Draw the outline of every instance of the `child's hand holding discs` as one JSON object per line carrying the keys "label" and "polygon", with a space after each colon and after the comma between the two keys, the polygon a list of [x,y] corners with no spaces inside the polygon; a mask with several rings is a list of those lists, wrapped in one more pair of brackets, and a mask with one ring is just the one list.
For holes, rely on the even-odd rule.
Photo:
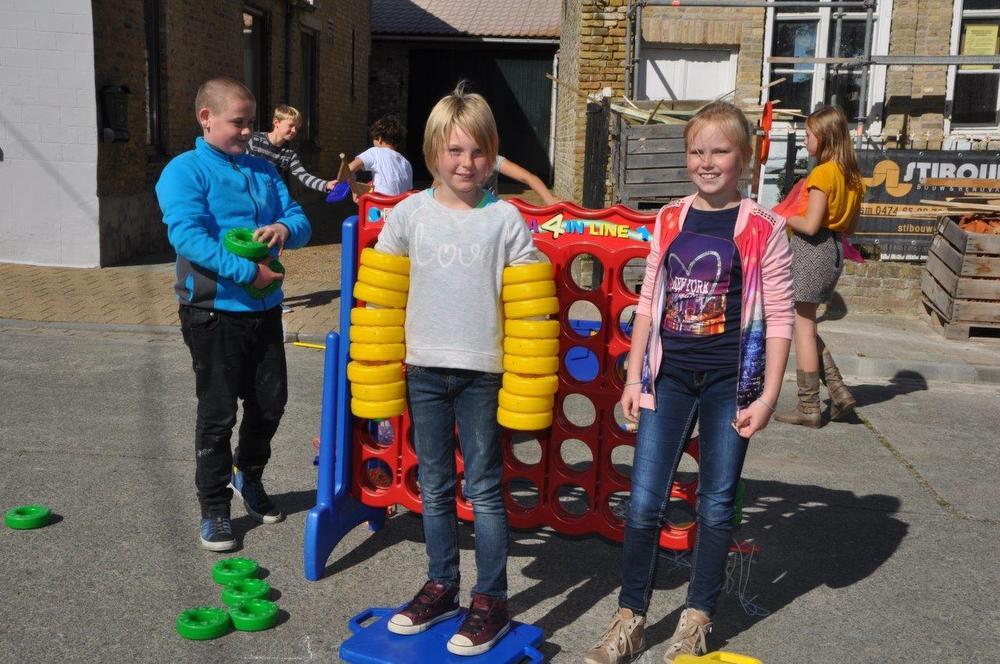
{"label": "child's hand holding discs", "polygon": [[290,231],[282,224],[277,222],[255,229],[253,237],[255,241],[267,243],[269,248],[278,246],[280,257],[284,244],[290,236]]}

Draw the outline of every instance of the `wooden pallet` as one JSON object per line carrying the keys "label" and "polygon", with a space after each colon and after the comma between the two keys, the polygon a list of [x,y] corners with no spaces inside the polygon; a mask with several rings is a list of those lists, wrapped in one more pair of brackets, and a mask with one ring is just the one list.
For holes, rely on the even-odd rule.
{"label": "wooden pallet", "polygon": [[950,339],[1000,338],[1000,236],[964,232],[951,217],[945,216],[939,221],[937,233],[932,242],[921,284],[922,300],[931,318],[932,325]]}

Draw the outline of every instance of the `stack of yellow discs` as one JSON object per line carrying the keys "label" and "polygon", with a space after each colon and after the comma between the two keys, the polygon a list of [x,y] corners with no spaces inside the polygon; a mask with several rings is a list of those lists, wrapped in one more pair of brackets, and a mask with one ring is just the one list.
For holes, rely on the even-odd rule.
{"label": "stack of yellow discs", "polygon": [[406,353],[404,332],[405,308],[409,284],[409,258],[381,253],[367,247],[361,254],[361,264],[354,290],[354,297],[381,308],[356,307],[351,311],[350,344],[350,362],[346,368],[352,391],[351,410],[355,416],[371,419],[382,419],[402,414],[406,407],[403,362]]}
{"label": "stack of yellow discs", "polygon": [[498,422],[509,429],[528,431],[540,430],[552,425],[554,396],[558,386],[559,321],[546,319],[549,315],[557,313],[559,308],[551,263],[536,263],[506,268],[503,273],[503,285],[502,296],[506,320],[505,325],[503,368],[505,372],[502,387],[499,393]]}

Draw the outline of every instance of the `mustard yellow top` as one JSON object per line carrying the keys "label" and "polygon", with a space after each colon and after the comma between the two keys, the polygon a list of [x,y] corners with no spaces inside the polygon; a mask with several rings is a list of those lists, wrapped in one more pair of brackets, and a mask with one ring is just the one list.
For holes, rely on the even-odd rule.
{"label": "mustard yellow top", "polygon": [[832,161],[827,161],[814,168],[808,177],[806,183],[806,188],[817,188],[827,194],[827,217],[823,225],[831,231],[839,232],[849,235],[853,233],[856,227],[860,210],[860,206],[864,193],[864,185],[860,183],[854,188],[848,186],[840,165]]}

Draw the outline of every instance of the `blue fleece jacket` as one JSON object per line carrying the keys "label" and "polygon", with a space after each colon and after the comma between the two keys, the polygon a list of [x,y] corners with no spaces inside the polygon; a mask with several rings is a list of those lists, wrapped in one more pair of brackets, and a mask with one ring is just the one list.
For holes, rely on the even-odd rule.
{"label": "blue fleece jacket", "polygon": [[310,238],[311,228],[300,206],[292,199],[274,167],[265,159],[248,155],[229,156],[198,137],[194,149],[172,159],[164,169],[155,188],[170,242],[177,252],[177,280],[175,288],[179,302],[197,307],[236,312],[263,311],[279,305],[284,297],[280,288],[264,299],[256,299],[247,294],[243,286],[253,282],[257,274],[257,266],[253,261],[233,255],[223,247],[222,239],[226,231],[233,228],[255,228],[278,222],[287,227],[290,234],[284,248],[292,249],[304,246]]}

